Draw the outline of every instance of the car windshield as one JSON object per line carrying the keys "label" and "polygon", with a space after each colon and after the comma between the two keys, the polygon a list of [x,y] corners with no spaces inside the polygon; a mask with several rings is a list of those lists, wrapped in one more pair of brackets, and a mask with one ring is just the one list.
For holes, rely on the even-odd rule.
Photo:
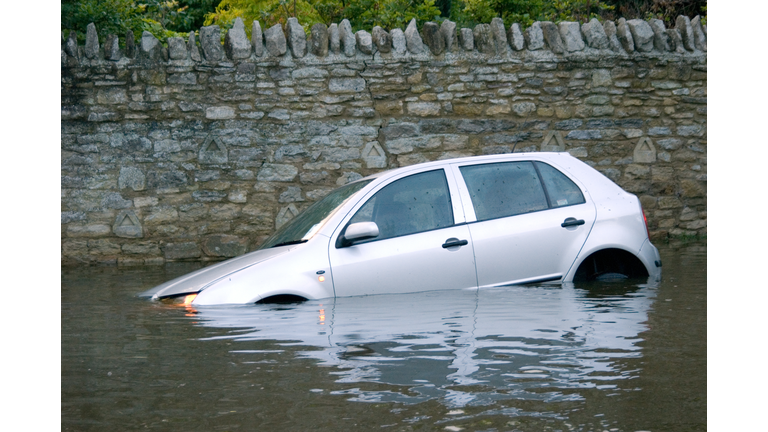
{"label": "car windshield", "polygon": [[366,180],[351,183],[335,190],[330,193],[322,199],[311,206],[292,220],[281,227],[261,245],[260,249],[264,249],[275,247],[306,242],[320,229],[327,220],[354,195],[368,184],[372,180]]}

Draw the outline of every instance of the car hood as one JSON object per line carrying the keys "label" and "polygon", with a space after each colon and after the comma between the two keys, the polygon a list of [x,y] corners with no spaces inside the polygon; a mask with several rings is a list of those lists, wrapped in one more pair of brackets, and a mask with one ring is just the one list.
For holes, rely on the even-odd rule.
{"label": "car hood", "polygon": [[141,297],[150,297],[155,299],[186,294],[197,293],[214,282],[222,278],[290,251],[293,247],[278,247],[268,249],[255,251],[226,261],[203,268],[164,283],[144,292],[138,295]]}

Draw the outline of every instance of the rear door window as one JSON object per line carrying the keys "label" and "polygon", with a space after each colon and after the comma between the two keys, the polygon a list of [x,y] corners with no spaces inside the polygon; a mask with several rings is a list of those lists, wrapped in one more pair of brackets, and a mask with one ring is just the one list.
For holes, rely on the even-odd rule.
{"label": "rear door window", "polygon": [[468,188],[478,221],[488,220],[543,210],[549,207],[546,195],[538,174],[532,162],[510,162],[463,166],[459,168]]}
{"label": "rear door window", "polygon": [[543,180],[550,202],[550,206],[553,208],[585,203],[584,197],[579,187],[571,180],[560,171],[545,163],[539,162],[534,162]]}

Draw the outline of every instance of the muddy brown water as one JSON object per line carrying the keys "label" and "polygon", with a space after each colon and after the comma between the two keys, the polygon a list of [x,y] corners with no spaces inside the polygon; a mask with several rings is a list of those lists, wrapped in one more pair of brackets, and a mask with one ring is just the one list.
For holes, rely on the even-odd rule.
{"label": "muddy brown water", "polygon": [[549,285],[329,299],[298,304],[195,308],[176,307],[137,298],[139,292],[200,267],[193,263],[148,267],[63,267],[61,277],[61,428],[66,431],[141,430],[176,431],[335,431],[344,430],[409,431],[567,431],[706,431],[706,243],[659,244],[664,267],[659,285],[623,281],[571,286]]}

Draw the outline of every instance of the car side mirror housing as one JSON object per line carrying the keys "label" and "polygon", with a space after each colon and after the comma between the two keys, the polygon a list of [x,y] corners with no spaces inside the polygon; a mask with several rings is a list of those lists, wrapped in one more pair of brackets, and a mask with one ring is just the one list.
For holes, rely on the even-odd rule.
{"label": "car side mirror housing", "polygon": [[339,236],[337,243],[337,248],[350,246],[354,241],[377,237],[379,234],[379,228],[375,222],[369,221],[371,222],[361,222],[352,224],[347,226],[343,234]]}

